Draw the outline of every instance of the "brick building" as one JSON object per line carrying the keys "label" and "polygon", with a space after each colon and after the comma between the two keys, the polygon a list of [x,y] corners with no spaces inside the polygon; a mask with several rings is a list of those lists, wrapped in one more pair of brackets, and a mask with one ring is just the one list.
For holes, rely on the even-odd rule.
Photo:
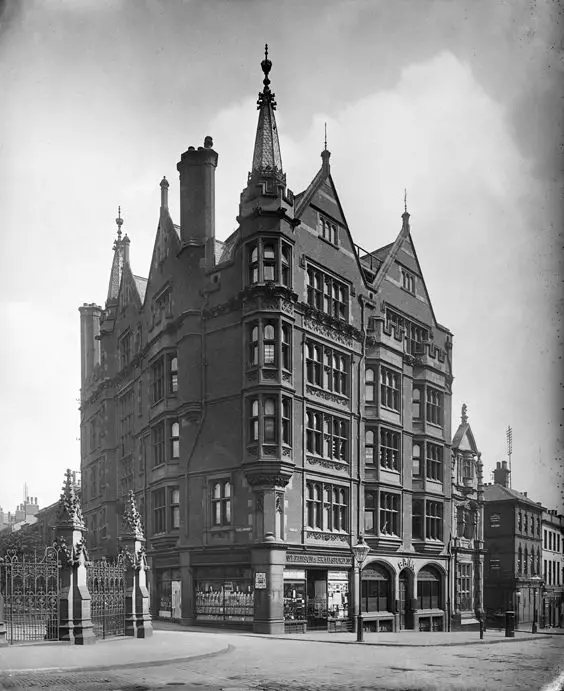
{"label": "brick building", "polygon": [[541,623],[548,627],[564,627],[564,517],[555,510],[544,509],[542,515],[542,550],[541,554],[543,583],[544,584]]}
{"label": "brick building", "polygon": [[[183,153],[177,167],[180,178],[180,226],[173,223],[168,210],[168,181],[162,180],[160,215],[148,279],[133,274],[129,260],[129,237],[123,235],[120,215],[105,308],[89,303],[80,308],[82,363],[81,418],[83,507],[88,524],[91,557],[115,553],[118,520],[127,491],[133,488],[146,523],[154,616],[178,618],[183,622],[250,626],[264,632],[347,627],[361,602],[367,628],[435,630],[447,627],[451,482],[451,425],[452,335],[435,317],[411,236],[407,208],[396,240],[368,253],[354,244],[331,174],[329,150],[322,150],[320,168],[308,188],[295,196],[286,184],[275,120],[275,99],[269,85],[270,62],[266,57],[252,166],[240,198],[237,230],[223,242],[215,238],[214,177],[218,159],[211,138]],[[371,549],[360,586],[350,550],[363,532]]]}
{"label": "brick building", "polygon": [[498,462],[494,474],[494,483],[484,485],[484,544],[487,554],[484,577],[484,605],[489,616],[501,615],[508,610],[515,610],[517,624],[532,624],[535,610],[539,611],[542,595],[541,551],[542,545],[541,530],[542,506],[528,498],[526,493],[521,493],[509,487],[510,472],[506,461]]}

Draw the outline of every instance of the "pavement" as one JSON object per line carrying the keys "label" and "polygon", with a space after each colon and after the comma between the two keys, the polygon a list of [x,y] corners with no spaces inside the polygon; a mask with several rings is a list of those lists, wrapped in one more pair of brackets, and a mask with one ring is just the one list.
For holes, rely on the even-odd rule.
{"label": "pavement", "polygon": [[[513,642],[543,638],[556,633],[563,634],[562,630],[541,630],[534,635],[527,631],[517,631],[514,638],[506,638],[503,630],[487,630],[482,641],[478,632],[441,632],[423,633],[408,631],[393,633],[365,633],[363,644],[356,643],[356,634],[347,632],[340,633],[314,632],[302,634],[286,634],[275,636],[238,631],[197,627],[185,627],[178,624],[154,621],[154,636],[145,639],[120,638],[108,640],[98,640],[94,645],[78,646],[60,642],[40,642],[0,647],[0,672],[8,673],[70,671],[99,671],[164,665],[222,655],[234,649],[238,637],[250,637],[300,642],[305,641],[332,644],[351,644],[356,646],[405,647],[418,648],[500,643],[509,645]],[[226,636],[231,643],[226,643]]]}

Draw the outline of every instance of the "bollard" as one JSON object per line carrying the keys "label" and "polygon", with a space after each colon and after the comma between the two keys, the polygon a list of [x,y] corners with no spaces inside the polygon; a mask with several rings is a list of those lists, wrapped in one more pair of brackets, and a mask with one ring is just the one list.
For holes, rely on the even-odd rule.
{"label": "bollard", "polygon": [[515,637],[515,612],[511,611],[506,611],[505,615],[506,621],[505,633],[505,637]]}
{"label": "bollard", "polygon": [[484,636],[484,623],[482,619],[480,619],[479,624],[480,640],[483,640]]}

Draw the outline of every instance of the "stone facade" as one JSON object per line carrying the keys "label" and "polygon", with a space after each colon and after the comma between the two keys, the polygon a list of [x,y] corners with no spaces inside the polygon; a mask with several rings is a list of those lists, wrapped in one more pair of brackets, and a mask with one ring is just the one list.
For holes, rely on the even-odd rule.
{"label": "stone facade", "polygon": [[[135,494],[146,528],[153,615],[198,624],[245,626],[263,632],[348,627],[362,600],[366,628],[436,630],[448,627],[449,537],[451,533],[451,430],[452,334],[436,320],[411,236],[407,208],[395,241],[369,253],[354,245],[331,174],[329,150],[322,151],[321,167],[308,188],[297,196],[288,188],[282,166],[269,73],[272,64],[266,57],[252,169],[240,198],[237,230],[223,242],[214,237],[214,173],[219,160],[209,136],[199,148],[190,147],[179,160],[181,225],[174,225],[168,210],[168,181],[161,181],[161,210],[148,279],[134,275],[129,264],[129,238],[123,235],[120,213],[106,307],[88,304],[81,306],[82,362],[81,422],[83,503],[93,557],[117,552],[117,521],[130,489]],[[350,550],[363,532],[371,549],[360,586]]]}

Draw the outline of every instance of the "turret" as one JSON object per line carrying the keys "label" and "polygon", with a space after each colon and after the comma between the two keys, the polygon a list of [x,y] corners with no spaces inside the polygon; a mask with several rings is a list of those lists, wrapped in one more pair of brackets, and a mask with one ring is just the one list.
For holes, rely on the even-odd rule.
{"label": "turret", "polygon": [[102,308],[93,303],[89,304],[85,303],[79,308],[81,327],[81,378],[82,386],[87,381],[94,371],[96,365],[100,364],[101,357],[99,336],[100,334],[100,320],[102,312]]}

